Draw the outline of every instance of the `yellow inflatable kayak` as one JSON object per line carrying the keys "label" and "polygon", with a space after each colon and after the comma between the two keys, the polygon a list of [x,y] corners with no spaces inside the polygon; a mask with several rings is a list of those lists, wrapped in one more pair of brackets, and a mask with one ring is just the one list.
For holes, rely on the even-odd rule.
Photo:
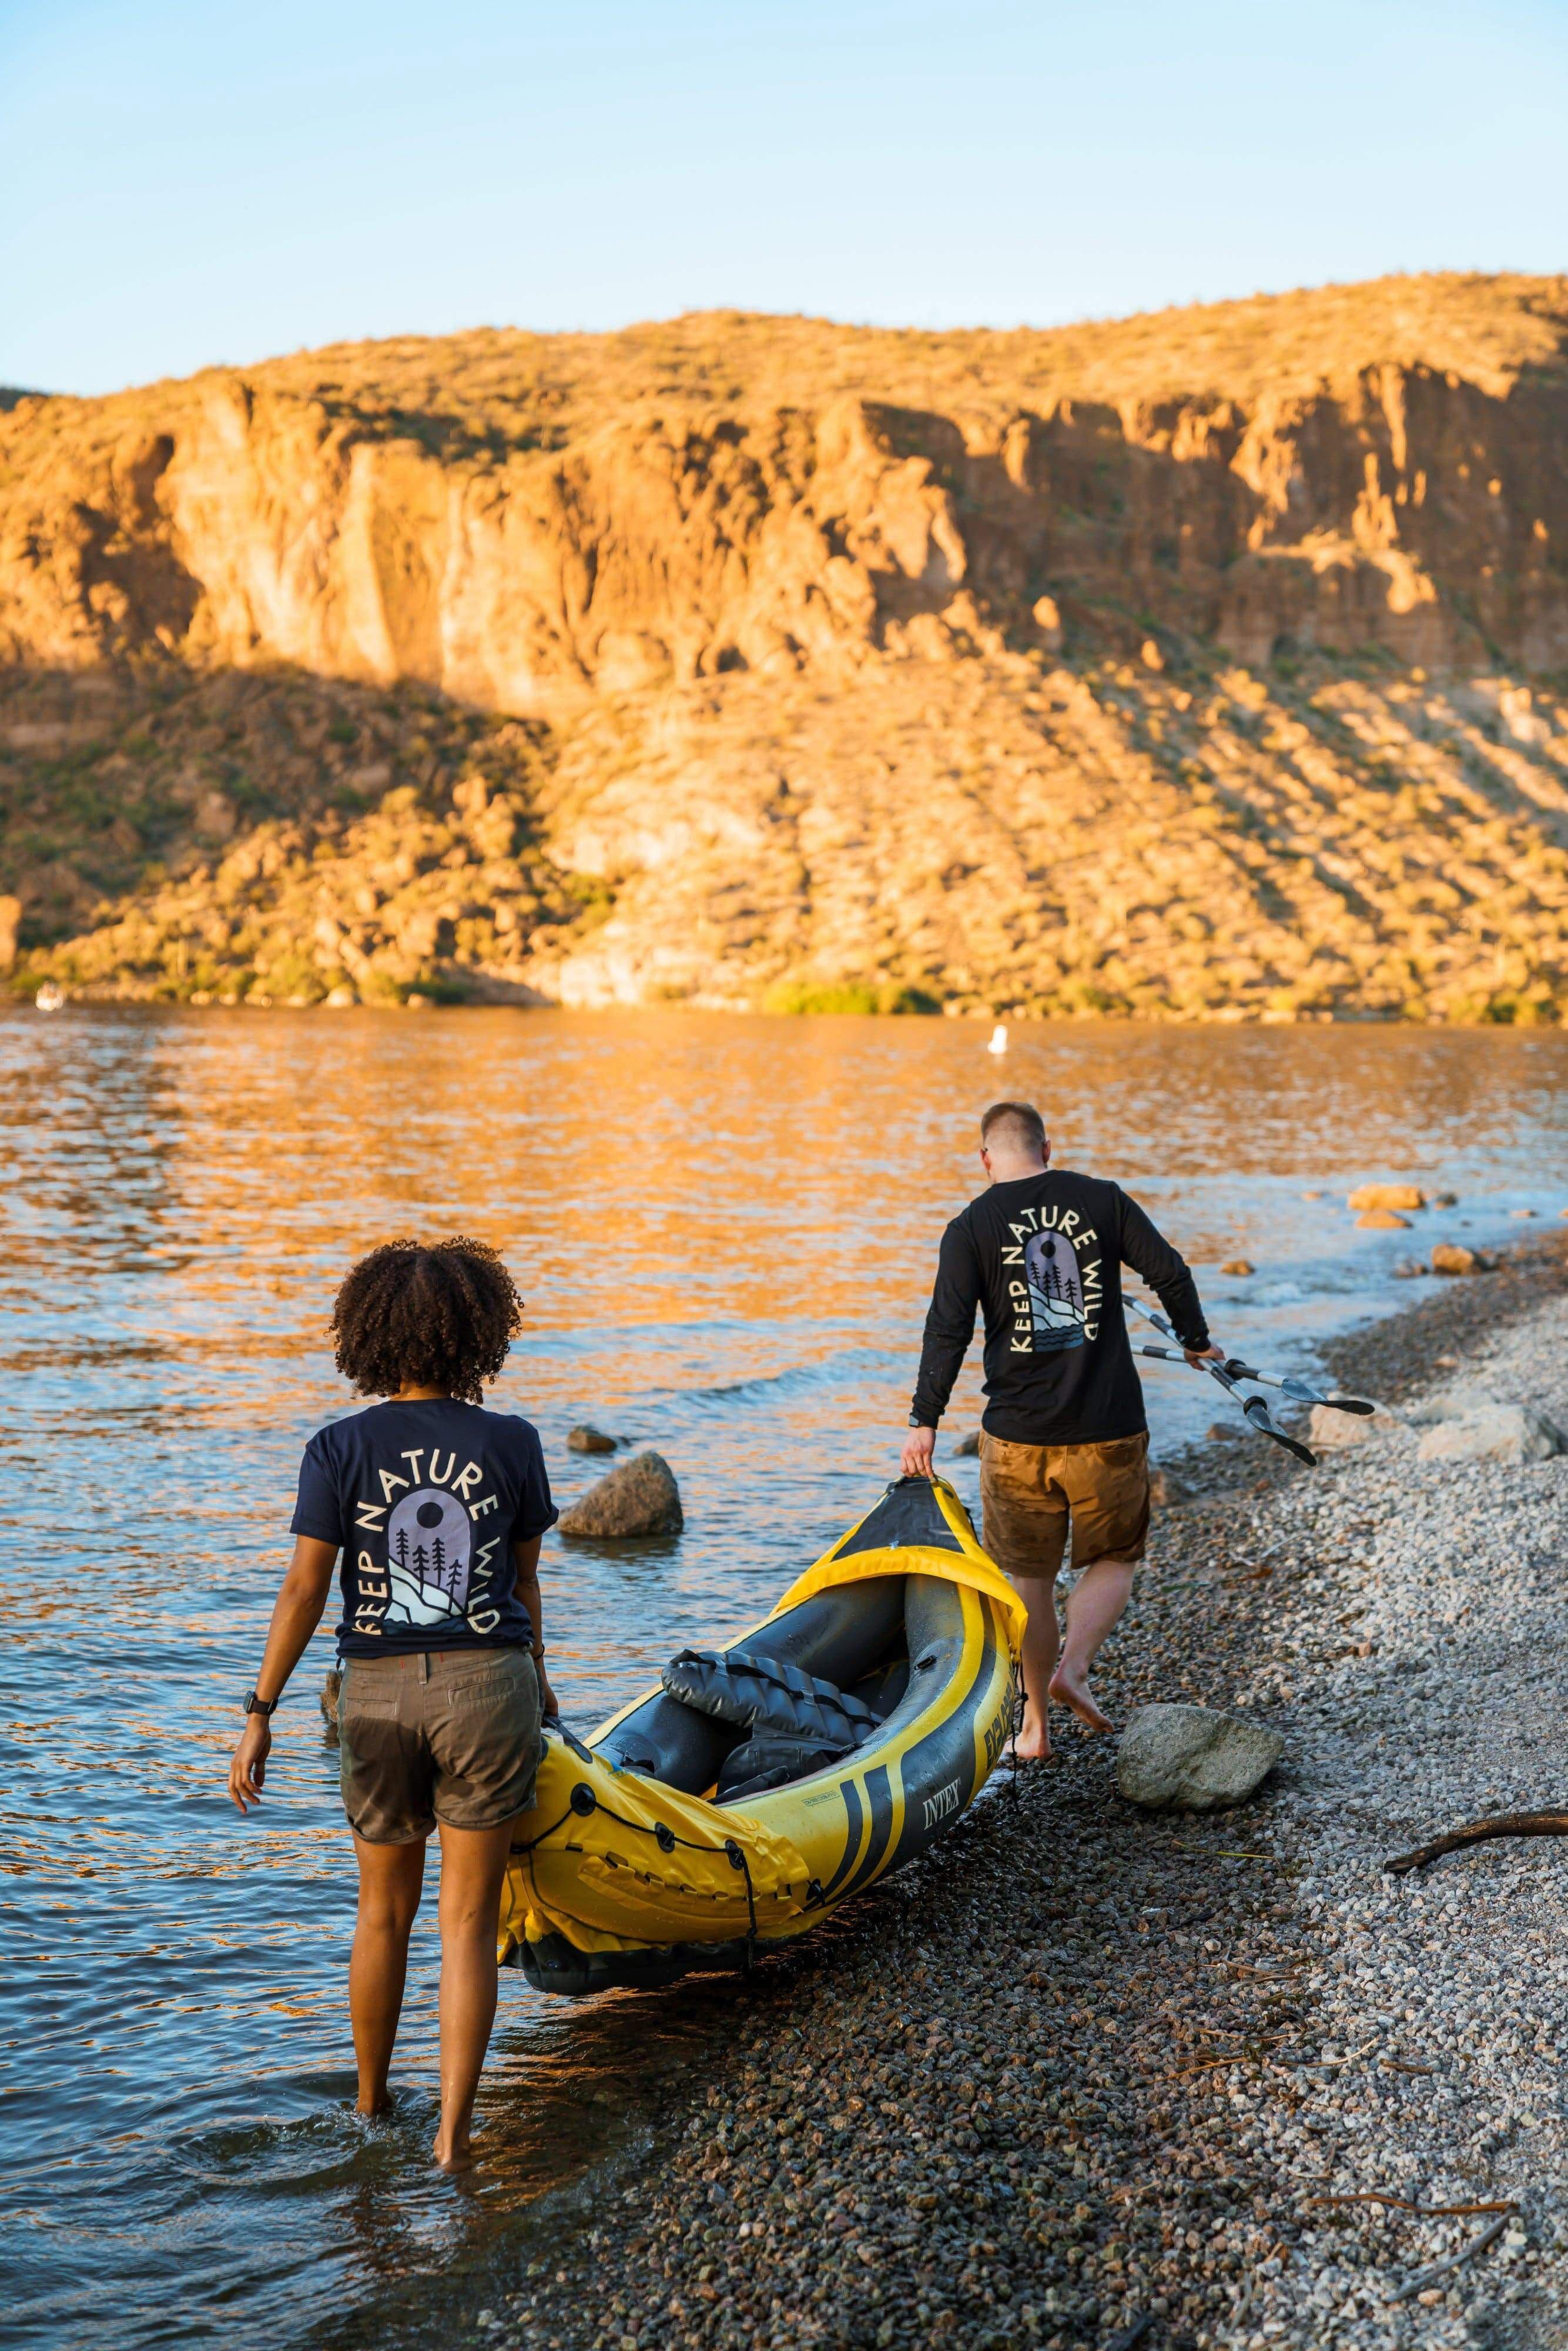
{"label": "yellow inflatable kayak", "polygon": [[964,1812],[994,1767],[1009,1737],[1024,1610],[1016,1592],[981,1550],[958,1496],[941,1480],[902,1478],[827,1554],[791,1585],[767,1620],[720,1650],[682,1652],[655,1688],[609,1719],[586,1741],[549,1729],[533,1810],[519,1822],[502,1900],[499,1954],[537,1989],[571,1995],[669,1981],[691,1969],[746,1966],[758,1950],[804,1933],[852,1894],[915,1856]]}

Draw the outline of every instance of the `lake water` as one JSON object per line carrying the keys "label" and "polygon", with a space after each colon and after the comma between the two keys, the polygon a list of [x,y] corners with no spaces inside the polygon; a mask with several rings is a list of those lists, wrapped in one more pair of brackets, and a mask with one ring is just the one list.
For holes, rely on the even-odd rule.
{"label": "lake water", "polygon": [[[680,1476],[689,1520],[681,1541],[615,1551],[548,1541],[543,1570],[553,1678],[570,1719],[587,1728],[688,1638],[740,1625],[868,1505],[894,1468],[938,1230],[975,1186],[974,1120],[996,1092],[1028,1093],[1048,1108],[1060,1161],[1124,1179],[1197,1266],[1218,1336],[1264,1364],[1308,1367],[1315,1341],[1419,1290],[1389,1279],[1396,1259],[1437,1238],[1517,1238],[1517,1210],[1555,1217],[1568,1196],[1568,1040],[1551,1033],[1070,1027],[1019,1030],[1001,1061],[970,1022],[749,1019],[675,1015],[193,1013],[16,1008],[0,1014],[0,1302],[4,1315],[5,1893],[0,1916],[5,2335],[19,2344],[193,2345],[233,2333],[277,2346],[443,2343],[513,2278],[543,2225],[528,2211],[542,2185],[634,2145],[669,2068],[694,2064],[746,1990],[729,1980],[564,2006],[507,1977],[481,2109],[494,2161],[464,2183],[433,2174],[434,1930],[418,1929],[393,2119],[356,2121],[342,1980],[354,1898],[352,1865],[316,1703],[329,1643],[305,1660],[279,1719],[264,1812],[242,1822],[222,1794],[225,1763],[282,1561],[298,1453],[313,1426],[347,1407],[324,1338],[331,1290],[354,1255],[399,1232],[465,1229],[503,1247],[528,1299],[528,1329],[496,1399],[538,1419],[562,1499],[595,1474],[563,1441],[581,1416],[658,1446]],[[1354,1232],[1343,1195],[1359,1178],[1410,1173],[1460,1196],[1409,1235]],[[1149,1379],[1156,1449],[1198,1434],[1228,1408],[1208,1382],[1175,1369]],[[978,1419],[971,1368],[952,1426]],[[1214,1270],[1241,1253],[1259,1268],[1244,1280]]]}

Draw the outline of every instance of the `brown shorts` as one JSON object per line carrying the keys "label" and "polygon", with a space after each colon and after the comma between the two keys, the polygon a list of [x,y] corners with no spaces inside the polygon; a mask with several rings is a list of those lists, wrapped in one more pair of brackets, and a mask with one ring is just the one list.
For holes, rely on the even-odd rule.
{"label": "brown shorts", "polygon": [[1078,1569],[1104,1557],[1134,1563],[1144,1557],[1150,1513],[1146,1432],[1109,1442],[1063,1446],[1035,1446],[981,1437],[982,1543],[990,1557],[1011,1577],[1051,1579],[1062,1564],[1071,1518],[1072,1567]]}
{"label": "brown shorts", "polygon": [[535,1661],[527,1648],[445,1649],[346,1660],[339,1700],[341,1794],[351,1826],[361,1839],[375,1844],[406,1844],[427,1838],[438,1823],[454,1828],[497,1828],[531,1804],[540,1749],[540,1687]]}

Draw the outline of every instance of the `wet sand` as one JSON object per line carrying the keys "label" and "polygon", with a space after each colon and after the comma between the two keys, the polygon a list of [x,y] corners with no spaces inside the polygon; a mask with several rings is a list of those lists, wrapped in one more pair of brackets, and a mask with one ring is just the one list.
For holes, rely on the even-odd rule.
{"label": "wet sand", "polygon": [[[1184,1464],[1193,1492],[1163,1516],[1134,1611],[1100,1675],[1113,1716],[1155,1697],[1245,1708],[1284,1732],[1285,1761],[1254,1802],[1226,1815],[1145,1817],[1116,1796],[1112,1746],[1063,1730],[1060,1761],[1002,1781],[936,1852],[791,1954],[762,1966],[727,2053],[671,2102],[637,2166],[554,2214],[552,2246],[480,2335],[579,2351],[663,2345],[1045,2346],[1510,2343],[1562,2339],[1551,2248],[1560,2206],[1532,2140],[1557,2099],[1534,2023],[1568,1853],[1550,1842],[1490,1845],[1425,1880],[1389,1880],[1383,1858],[1499,1802],[1547,1803],[1561,1793],[1560,1740],[1484,1741],[1555,1659],[1518,1643],[1491,1657],[1479,1739],[1455,1740],[1451,1679],[1427,1664],[1419,1601],[1433,1571],[1408,1552],[1411,1497],[1438,1535],[1465,1517],[1459,1583],[1488,1601],[1487,1515],[1523,1509],[1541,1579],[1568,1514],[1568,1459],[1522,1469],[1420,1467],[1406,1437],[1374,1441],[1303,1475],[1260,1443],[1215,1444]],[[1568,1274],[1556,1247],[1538,1248],[1341,1345],[1334,1369],[1345,1385],[1396,1402],[1486,1356],[1497,1380],[1568,1360]],[[1380,2189],[1420,2204],[1519,2198],[1524,2216],[1483,2252],[1429,2286],[1420,2273],[1480,2234],[1490,2218],[1421,2219],[1392,2206],[1313,2200]],[[1519,1997],[1497,2001],[1499,1966]]]}

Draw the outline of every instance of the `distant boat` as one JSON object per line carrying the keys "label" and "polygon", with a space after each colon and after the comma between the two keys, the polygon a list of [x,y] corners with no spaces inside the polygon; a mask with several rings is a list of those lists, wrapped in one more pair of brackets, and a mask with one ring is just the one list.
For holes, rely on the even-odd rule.
{"label": "distant boat", "polygon": [[994,1026],[987,1049],[992,1055],[1001,1055],[1008,1050],[1009,1033],[1006,1024],[998,1022]]}
{"label": "distant boat", "polygon": [[35,998],[36,1008],[42,1012],[50,1013],[59,1010],[66,1003],[65,992],[58,984],[51,980],[47,980],[39,987]]}

